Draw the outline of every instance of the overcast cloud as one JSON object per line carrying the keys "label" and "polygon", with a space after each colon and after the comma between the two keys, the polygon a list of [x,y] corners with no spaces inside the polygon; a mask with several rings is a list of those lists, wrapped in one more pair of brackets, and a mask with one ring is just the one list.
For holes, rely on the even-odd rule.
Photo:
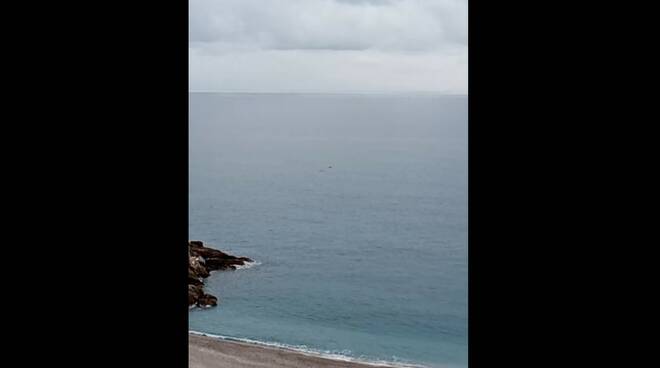
{"label": "overcast cloud", "polygon": [[467,0],[190,0],[189,56],[190,64],[190,91],[301,92],[396,92],[433,91],[456,94],[467,94]]}

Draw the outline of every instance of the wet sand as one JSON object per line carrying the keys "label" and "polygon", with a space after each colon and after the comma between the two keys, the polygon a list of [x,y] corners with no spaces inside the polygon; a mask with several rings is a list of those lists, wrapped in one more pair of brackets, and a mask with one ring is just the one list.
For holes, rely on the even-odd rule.
{"label": "wet sand", "polygon": [[314,368],[318,367],[327,368],[362,368],[389,367],[385,365],[375,365],[335,360],[305,354],[292,350],[281,348],[269,347],[245,343],[221,340],[214,338],[192,334],[189,334],[189,368]]}

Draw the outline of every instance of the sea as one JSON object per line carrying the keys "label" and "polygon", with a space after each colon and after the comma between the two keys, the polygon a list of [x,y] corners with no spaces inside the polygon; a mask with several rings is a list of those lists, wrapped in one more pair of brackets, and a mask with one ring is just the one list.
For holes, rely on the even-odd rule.
{"label": "sea", "polygon": [[189,237],[229,253],[254,259],[255,263],[239,270],[213,272],[206,282],[205,290],[219,298],[218,307],[189,310],[189,330],[221,338],[285,347],[338,359],[436,367],[466,367],[468,362],[468,258],[468,97],[433,94],[345,94],[189,93]]}

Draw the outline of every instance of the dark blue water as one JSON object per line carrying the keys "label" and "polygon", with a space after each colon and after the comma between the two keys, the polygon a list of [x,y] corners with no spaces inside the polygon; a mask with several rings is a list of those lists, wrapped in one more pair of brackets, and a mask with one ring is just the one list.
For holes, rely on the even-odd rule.
{"label": "dark blue water", "polygon": [[207,290],[221,299],[218,308],[190,311],[190,330],[275,343],[340,354],[363,359],[421,363],[433,366],[467,366],[467,97],[419,95],[190,94],[190,237],[237,255],[250,257],[261,263],[249,269],[213,273],[207,281]]}

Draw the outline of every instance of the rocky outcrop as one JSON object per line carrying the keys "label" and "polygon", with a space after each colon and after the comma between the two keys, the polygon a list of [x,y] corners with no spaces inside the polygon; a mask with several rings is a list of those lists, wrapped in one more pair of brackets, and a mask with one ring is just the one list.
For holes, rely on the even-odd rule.
{"label": "rocky outcrop", "polygon": [[206,247],[201,241],[189,241],[188,248],[189,263],[188,276],[188,285],[189,307],[196,306],[205,307],[216,306],[218,299],[214,296],[203,292],[204,279],[208,277],[211,271],[222,270],[235,270],[236,266],[243,265],[247,262],[254,262],[246,257],[236,257],[215,249]]}

